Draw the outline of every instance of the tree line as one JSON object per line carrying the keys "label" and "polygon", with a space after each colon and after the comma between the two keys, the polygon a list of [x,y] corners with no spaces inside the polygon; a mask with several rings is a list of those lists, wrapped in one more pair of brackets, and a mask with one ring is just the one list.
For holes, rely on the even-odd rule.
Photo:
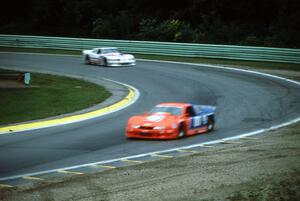
{"label": "tree line", "polygon": [[300,2],[296,0],[187,0],[183,1],[155,0],[74,0],[70,1],[62,0],[30,0],[21,2],[11,1],[1,7],[0,34],[15,34],[38,35],[94,38],[109,39],[142,40],[198,43],[225,44],[265,46],[299,48],[300,46]]}

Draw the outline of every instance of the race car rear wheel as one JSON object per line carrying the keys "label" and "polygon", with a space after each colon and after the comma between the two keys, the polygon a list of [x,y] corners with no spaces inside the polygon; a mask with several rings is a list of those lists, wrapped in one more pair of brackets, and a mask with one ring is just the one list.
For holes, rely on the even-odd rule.
{"label": "race car rear wheel", "polygon": [[208,118],[207,131],[209,132],[214,130],[215,124],[214,117],[213,116],[209,116]]}
{"label": "race car rear wheel", "polygon": [[186,133],[185,135],[185,130],[184,125],[185,124],[181,123],[178,130],[178,138],[181,138],[185,137]]}

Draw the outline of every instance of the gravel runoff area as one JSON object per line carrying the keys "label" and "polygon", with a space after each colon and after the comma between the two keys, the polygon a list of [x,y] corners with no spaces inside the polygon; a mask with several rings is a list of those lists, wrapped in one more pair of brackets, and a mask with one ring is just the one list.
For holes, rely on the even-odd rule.
{"label": "gravel runoff area", "polygon": [[[242,139],[239,144],[229,144],[219,145],[212,148],[207,148],[196,154],[167,159],[114,169],[92,174],[60,178],[23,185],[13,188],[0,188],[0,200],[22,200],[26,201],[45,200],[78,200],[87,201],[91,200],[108,201],[125,201],[130,200],[135,201],[139,200],[146,201],[166,200],[185,201],[199,200],[206,201],[237,201],[241,200],[254,201],[300,200],[300,123],[257,136],[256,139]],[[287,77],[295,77],[300,75],[293,74]]]}

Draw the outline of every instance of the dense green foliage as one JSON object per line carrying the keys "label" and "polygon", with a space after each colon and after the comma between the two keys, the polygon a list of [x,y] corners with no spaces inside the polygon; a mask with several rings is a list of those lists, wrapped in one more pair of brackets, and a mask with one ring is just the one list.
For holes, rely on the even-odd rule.
{"label": "dense green foliage", "polygon": [[18,2],[9,1],[6,6],[1,6],[0,34],[22,34],[56,36],[121,39],[167,41],[224,44],[252,45],[300,48],[300,0],[189,0],[181,1],[133,0],[74,0],[70,1],[58,0],[30,0]]}

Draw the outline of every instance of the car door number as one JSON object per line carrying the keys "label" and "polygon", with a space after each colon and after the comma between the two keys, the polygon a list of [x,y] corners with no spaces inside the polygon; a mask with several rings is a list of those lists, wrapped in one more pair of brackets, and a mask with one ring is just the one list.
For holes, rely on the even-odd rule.
{"label": "car door number", "polygon": [[208,117],[206,116],[195,116],[197,117],[193,117],[192,120],[192,125],[194,128],[202,126],[202,125],[206,125],[208,120]]}

